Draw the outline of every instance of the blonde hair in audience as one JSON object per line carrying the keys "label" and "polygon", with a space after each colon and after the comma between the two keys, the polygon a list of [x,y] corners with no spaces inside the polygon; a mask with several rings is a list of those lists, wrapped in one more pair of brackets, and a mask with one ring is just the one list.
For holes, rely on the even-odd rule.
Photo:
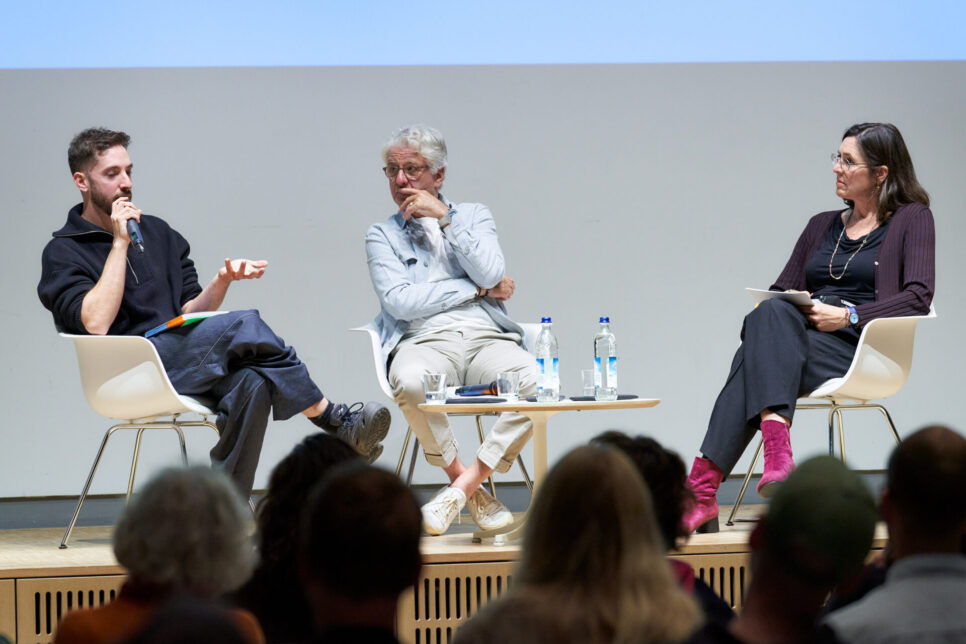
{"label": "blonde hair in audience", "polygon": [[585,627],[574,624],[579,630],[585,630],[591,642],[648,642],[681,640],[696,628],[699,612],[694,602],[678,586],[672,576],[654,514],[651,496],[633,463],[614,448],[583,446],[571,451],[554,466],[536,496],[526,530],[521,560],[511,593],[546,594],[556,605],[556,612],[564,619],[586,621]]}

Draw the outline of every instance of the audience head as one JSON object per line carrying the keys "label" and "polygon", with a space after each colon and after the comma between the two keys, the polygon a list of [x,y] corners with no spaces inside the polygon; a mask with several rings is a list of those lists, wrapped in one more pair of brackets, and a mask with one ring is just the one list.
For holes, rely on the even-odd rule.
{"label": "audience head", "polygon": [[904,531],[929,537],[947,536],[961,544],[966,527],[966,438],[952,430],[941,426],[928,426],[908,436],[893,451],[888,464],[886,488],[883,500],[883,510],[892,532],[894,523],[901,523]]}
{"label": "audience head", "polygon": [[325,433],[316,433],[306,437],[281,461],[276,465],[271,474],[266,494],[259,503],[258,512],[259,541],[261,558],[260,568],[284,562],[294,565],[301,517],[311,490],[333,467],[348,461],[358,460],[359,456],[346,442]]}
{"label": "audience head", "polygon": [[422,526],[420,507],[409,488],[394,474],[365,464],[360,461],[345,464],[332,471],[312,492],[307,503],[300,538],[300,572],[310,597],[317,591],[355,601],[375,599],[396,599],[401,592],[415,584],[422,566],[419,548]]}
{"label": "audience head", "polygon": [[693,496],[687,485],[687,472],[684,464],[678,454],[665,448],[652,438],[643,436],[631,437],[620,431],[607,431],[590,440],[592,445],[613,447],[625,454],[636,467],[650,491],[658,526],[666,549],[675,549],[677,538],[687,536],[682,521],[682,510]]}
{"label": "audience head", "polygon": [[388,156],[391,148],[402,147],[408,148],[420,154],[429,166],[429,173],[434,174],[447,165],[447,147],[442,134],[436,129],[427,125],[418,124],[401,128],[395,131],[384,145],[382,151],[383,162],[388,163]]}
{"label": "audience head", "polygon": [[88,128],[79,133],[72,139],[68,151],[68,162],[71,173],[86,172],[93,162],[98,154],[110,148],[118,145],[127,148],[130,142],[130,136],[123,132],[114,131],[103,128]]}
{"label": "audience head", "polygon": [[559,610],[589,613],[598,624],[590,629],[602,640],[621,641],[632,637],[647,641],[681,638],[690,632],[697,614],[696,606],[676,587],[664,557],[665,549],[654,515],[651,496],[632,462],[616,449],[583,445],[568,453],[551,469],[536,496],[527,522],[522,554],[515,580],[522,588],[547,593],[562,601]]}
{"label": "audience head", "polygon": [[189,592],[205,597],[215,597],[240,586],[250,576],[254,562],[254,551],[247,523],[250,516],[232,482],[221,472],[201,466],[164,470],[147,484],[125,509],[114,531],[114,552],[119,563],[126,568],[133,580],[173,592]]}
{"label": "audience head", "polygon": [[[855,137],[869,170],[884,166],[888,169],[888,173],[879,188],[878,201],[878,218],[881,223],[902,204],[919,203],[929,206],[929,196],[918,182],[910,155],[900,132],[894,125],[887,123],[860,123],[852,126],[845,131],[842,138]],[[850,207],[855,204],[847,200]]]}
{"label": "audience head", "polygon": [[246,640],[228,610],[216,603],[191,596],[179,596],[158,610],[138,633],[129,639],[125,640],[126,644],[168,644],[174,642],[181,644],[207,644],[213,642],[221,644],[245,644]]}
{"label": "audience head", "polygon": [[858,474],[849,470],[838,460],[829,456],[818,456],[810,459],[799,465],[789,476],[776,493],[759,525],[763,545],[755,546],[756,535],[753,535],[753,549],[773,564],[782,567],[788,575],[804,585],[814,587],[830,587],[859,569],[870,550],[877,514],[874,499]]}

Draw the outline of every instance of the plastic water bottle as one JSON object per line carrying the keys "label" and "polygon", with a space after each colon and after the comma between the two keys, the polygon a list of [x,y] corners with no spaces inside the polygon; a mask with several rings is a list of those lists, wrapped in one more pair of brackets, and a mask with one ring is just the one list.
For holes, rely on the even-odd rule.
{"label": "plastic water bottle", "polygon": [[541,402],[558,402],[559,386],[558,343],[552,331],[551,317],[543,317],[541,321],[542,327],[536,339],[535,348],[537,367],[537,386],[536,401]]}
{"label": "plastic water bottle", "polygon": [[615,336],[610,330],[610,322],[609,317],[601,317],[599,330],[594,341],[595,395],[595,399],[599,401],[612,401],[617,399],[617,348]]}

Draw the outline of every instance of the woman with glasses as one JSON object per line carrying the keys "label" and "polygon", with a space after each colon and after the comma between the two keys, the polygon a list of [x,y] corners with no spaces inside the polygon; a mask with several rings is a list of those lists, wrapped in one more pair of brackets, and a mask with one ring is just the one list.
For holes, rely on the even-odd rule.
{"label": "woman with glasses", "polygon": [[715,404],[699,456],[694,461],[688,482],[696,497],[684,519],[688,531],[713,532],[718,530],[717,490],[759,428],[764,442],[764,473],[757,489],[760,495],[768,498],[794,467],[788,433],[798,396],[809,393],[826,380],[844,375],[849,368],[863,326],[875,318],[925,314],[929,311],[935,283],[935,230],[928,195],[917,180],[912,162],[899,130],[889,123],[862,123],[846,129],[838,150],[832,155],[836,194],[848,204],[846,209],[819,213],[810,219],[771,291],[808,291],[813,304],[799,308],[778,298],[764,301],[745,317],[741,344],[733,360],[729,376]]}

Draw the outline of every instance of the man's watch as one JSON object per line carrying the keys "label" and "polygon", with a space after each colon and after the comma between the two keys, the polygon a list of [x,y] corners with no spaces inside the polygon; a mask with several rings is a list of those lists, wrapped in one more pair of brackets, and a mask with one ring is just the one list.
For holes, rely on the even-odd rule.
{"label": "man's watch", "polygon": [[853,306],[846,306],[849,313],[848,319],[849,323],[853,328],[857,328],[859,320],[859,316]]}
{"label": "man's watch", "polygon": [[452,223],[452,216],[458,212],[454,208],[450,208],[446,215],[445,215],[438,220],[438,223],[441,230],[444,229]]}

